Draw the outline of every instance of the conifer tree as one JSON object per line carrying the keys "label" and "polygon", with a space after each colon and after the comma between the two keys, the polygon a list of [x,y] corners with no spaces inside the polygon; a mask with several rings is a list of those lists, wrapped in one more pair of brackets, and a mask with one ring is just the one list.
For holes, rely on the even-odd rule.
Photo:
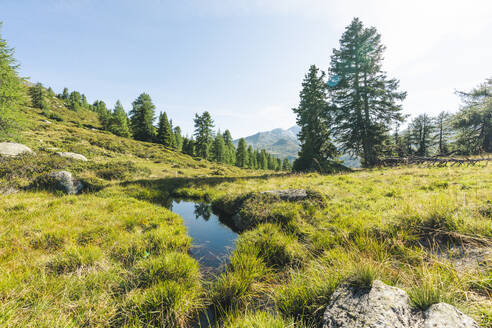
{"label": "conifer tree", "polygon": [[331,119],[331,113],[327,110],[326,95],[326,89],[324,79],[324,73],[319,74],[319,70],[316,66],[312,65],[305,77],[300,94],[300,103],[298,107],[293,109],[297,116],[297,124],[302,128],[298,135],[301,146],[299,155],[294,164],[295,171],[311,171],[315,170],[330,171],[331,169],[332,160],[337,154],[336,148],[331,141],[330,131]]}
{"label": "conifer tree", "polygon": [[347,28],[341,38],[339,49],[334,49],[329,70],[330,76],[328,83],[329,89],[330,111],[334,111],[335,123],[335,133],[342,150],[352,155],[360,156],[364,166],[369,167],[378,164],[378,150],[384,141],[390,126],[397,121],[403,121],[401,102],[406,96],[405,92],[398,91],[399,83],[397,79],[389,79],[382,68],[383,53],[385,49],[375,28],[365,28],[359,19],[355,18]]}
{"label": "conifer tree", "polygon": [[174,131],[175,147],[178,151],[182,151],[183,147],[183,137],[181,133],[181,128],[178,126],[177,125],[174,129]]}
{"label": "conifer tree", "polygon": [[195,140],[189,139],[185,137],[183,140],[183,153],[184,153],[191,156],[195,156],[196,155],[194,141]]}
{"label": "conifer tree", "polygon": [[276,166],[276,170],[278,171],[282,170],[282,160],[280,158],[276,158],[277,163]]}
{"label": "conifer tree", "polygon": [[261,165],[260,168],[264,170],[268,170],[268,157],[266,152],[263,148],[260,153],[261,153],[260,157],[260,161]]}
{"label": "conifer tree", "polygon": [[213,134],[212,129],[214,125],[211,116],[209,112],[205,111],[201,115],[195,114],[194,122],[195,132],[194,130],[195,142],[195,151],[197,156],[207,159],[209,156],[209,149],[213,139]]}
{"label": "conifer tree", "polygon": [[416,155],[421,156],[428,156],[431,148],[434,143],[434,131],[435,129],[432,118],[425,114],[421,114],[412,120],[409,126],[410,131],[412,136],[413,142],[416,147]]}
{"label": "conifer tree", "polygon": [[285,171],[291,171],[292,169],[291,163],[290,162],[288,158],[284,158],[282,165],[282,170]]}
{"label": "conifer tree", "polygon": [[241,167],[246,167],[248,163],[247,160],[247,154],[246,143],[243,137],[242,139],[239,139],[238,145],[236,153],[236,166]]}
{"label": "conifer tree", "polygon": [[84,93],[83,95],[82,93],[81,97],[81,101],[80,103],[82,108],[86,108],[84,109],[88,108],[88,104],[87,99]]}
{"label": "conifer tree", "polygon": [[247,149],[248,167],[252,169],[256,169],[257,165],[256,161],[256,157],[252,146],[250,144]]}
{"label": "conifer tree", "polygon": [[225,144],[226,150],[225,148],[226,154],[225,153],[226,158],[226,163],[231,164],[235,164],[236,160],[235,155],[236,151],[231,134],[229,130],[225,130],[224,134],[223,132],[223,137]]}
{"label": "conifer tree", "polygon": [[68,88],[65,87],[62,92],[63,93],[59,95],[59,98],[63,100],[68,100],[69,98],[69,92]]}
{"label": "conifer tree", "polygon": [[445,155],[449,153],[448,141],[450,134],[450,119],[451,115],[447,112],[443,111],[438,114],[439,115],[435,118],[435,122],[437,133],[437,150],[439,155]]}
{"label": "conifer tree", "polygon": [[75,91],[73,91],[70,95],[68,101],[68,105],[67,103],[68,108],[74,111],[78,111],[80,108],[81,100],[81,96],[79,92]]}
{"label": "conifer tree", "polygon": [[226,149],[224,140],[221,133],[219,131],[216,136],[213,143],[212,150],[212,160],[213,160],[220,163],[225,163],[226,159]]}
{"label": "conifer tree", "polygon": [[155,129],[153,126],[155,105],[152,102],[151,98],[147,93],[142,93],[132,104],[132,109],[130,113],[131,128],[133,133],[133,137],[137,140],[146,141],[152,141],[155,133]]}
{"label": "conifer tree", "polygon": [[47,91],[48,96],[50,97],[54,97],[55,95],[55,94],[52,88],[50,86]]}
{"label": "conifer tree", "polygon": [[106,104],[102,101],[96,100],[93,105],[94,110],[98,115],[103,130],[107,130],[109,131],[111,123],[111,112],[107,109]]}
{"label": "conifer tree", "polygon": [[162,112],[159,116],[159,120],[157,134],[157,142],[167,147],[173,147],[174,143],[173,141],[174,137],[173,131],[172,131],[170,123],[167,116],[166,112]]}
{"label": "conifer tree", "polygon": [[124,109],[122,105],[118,99],[111,115],[110,124],[110,131],[115,134],[119,136],[126,137],[130,137],[131,133],[128,124],[128,118]]}
{"label": "conifer tree", "polygon": [[453,125],[458,131],[458,137],[457,142],[460,152],[464,154],[478,154],[483,152],[492,153],[492,77],[490,79],[483,83],[469,92],[459,92],[463,102],[463,105],[459,112],[455,115]]}
{"label": "conifer tree", "polygon": [[43,87],[41,83],[38,83],[33,86],[29,88],[29,94],[31,98],[31,100],[32,106],[36,108],[43,109],[47,108],[47,104],[45,100],[45,93]]}
{"label": "conifer tree", "polygon": [[[24,102],[24,94],[22,85],[17,72],[19,66],[18,65],[14,57],[14,50],[8,47],[6,40],[2,39],[0,34],[0,138],[11,136],[17,126],[18,126],[20,115],[17,107]],[[0,29],[2,25],[0,21]]]}

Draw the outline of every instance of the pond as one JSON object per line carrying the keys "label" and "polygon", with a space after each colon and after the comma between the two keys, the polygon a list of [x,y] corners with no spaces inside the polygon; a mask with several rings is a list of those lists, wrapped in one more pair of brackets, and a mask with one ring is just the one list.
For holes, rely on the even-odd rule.
{"label": "pond", "polygon": [[198,203],[180,200],[173,200],[170,206],[170,210],[182,217],[189,235],[193,240],[192,254],[200,263],[205,270],[216,274],[228,261],[229,256],[232,250],[237,234],[226,225],[221,222],[218,216],[213,213],[210,205],[205,203]]}

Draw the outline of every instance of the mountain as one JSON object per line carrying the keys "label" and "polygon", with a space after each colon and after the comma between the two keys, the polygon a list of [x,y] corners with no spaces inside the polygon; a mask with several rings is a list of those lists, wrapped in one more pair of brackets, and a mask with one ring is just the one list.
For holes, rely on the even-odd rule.
{"label": "mountain", "polygon": [[[296,125],[288,129],[277,128],[270,131],[259,132],[253,135],[244,138],[247,144],[256,149],[263,149],[283,159],[286,157],[292,161],[297,158],[300,145],[297,136],[300,130],[299,126]],[[344,153],[340,158],[347,167],[360,167],[360,160]],[[237,146],[239,139],[238,139],[233,142]]]}
{"label": "mountain", "polygon": [[[269,131],[259,132],[245,138],[246,143],[256,149],[264,149],[272,154],[282,158],[288,157],[290,161],[297,158],[297,154],[300,148],[298,138],[297,140],[297,135],[300,130],[299,126],[294,126],[288,129],[283,129],[279,128]],[[239,139],[238,139],[233,142],[237,146]]]}

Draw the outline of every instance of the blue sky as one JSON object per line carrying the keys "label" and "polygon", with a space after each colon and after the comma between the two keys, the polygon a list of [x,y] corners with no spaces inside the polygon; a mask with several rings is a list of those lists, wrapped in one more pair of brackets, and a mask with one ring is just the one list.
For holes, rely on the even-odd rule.
{"label": "blue sky", "polygon": [[247,136],[258,131],[289,127],[296,123],[291,108],[296,106],[302,79],[310,64],[315,64],[324,70],[329,66],[329,58],[345,27],[356,15],[366,24],[378,29],[387,48],[384,66],[390,76],[400,79],[402,89],[409,93],[404,105],[405,113],[415,115],[422,113],[436,114],[442,110],[456,111],[460,104],[453,90],[466,90],[492,76],[492,0],[459,1],[429,0],[403,1],[386,0],[376,1],[282,0],[183,0],[179,1],[151,0],[134,1],[84,0],[0,0],[0,21],[5,22],[1,33],[16,50],[16,56],[21,65],[21,74],[49,86],[59,93],[64,86],[85,93],[90,101],[102,99],[111,107],[119,98],[128,112],[132,102],[142,91],[150,94],[159,111],[163,110],[188,134],[192,133],[194,113],[209,110],[221,131],[229,127],[234,137]]}

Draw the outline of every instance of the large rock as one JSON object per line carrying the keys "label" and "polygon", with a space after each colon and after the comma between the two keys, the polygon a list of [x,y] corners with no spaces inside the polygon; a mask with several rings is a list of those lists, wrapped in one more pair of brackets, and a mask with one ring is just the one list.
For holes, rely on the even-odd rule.
{"label": "large rock", "polygon": [[34,152],[28,147],[22,144],[9,142],[4,142],[0,143],[0,156],[17,156],[24,153],[34,154]]}
{"label": "large rock", "polygon": [[410,300],[406,292],[398,288],[389,286],[375,279],[371,289],[363,289],[347,285],[343,285],[336,289],[332,297],[332,301],[325,311],[323,318],[323,328],[385,328],[390,327],[401,328],[478,328],[478,324],[470,318],[449,304],[441,303],[433,305],[424,313],[411,307]]}
{"label": "large rock", "polygon": [[83,189],[83,185],[80,181],[73,177],[71,173],[67,171],[59,171],[55,172],[52,172],[41,176],[36,179],[31,186],[31,187],[39,189],[43,189],[55,191],[62,191],[68,194],[77,194]]}
{"label": "large rock", "polygon": [[308,198],[308,194],[306,190],[304,189],[288,189],[284,190],[274,190],[261,192],[260,194],[266,194],[275,196],[284,201],[299,201]]}
{"label": "large rock", "polygon": [[71,152],[56,152],[55,155],[67,158],[69,158],[82,161],[87,161],[87,158],[84,156],[83,155]]}

